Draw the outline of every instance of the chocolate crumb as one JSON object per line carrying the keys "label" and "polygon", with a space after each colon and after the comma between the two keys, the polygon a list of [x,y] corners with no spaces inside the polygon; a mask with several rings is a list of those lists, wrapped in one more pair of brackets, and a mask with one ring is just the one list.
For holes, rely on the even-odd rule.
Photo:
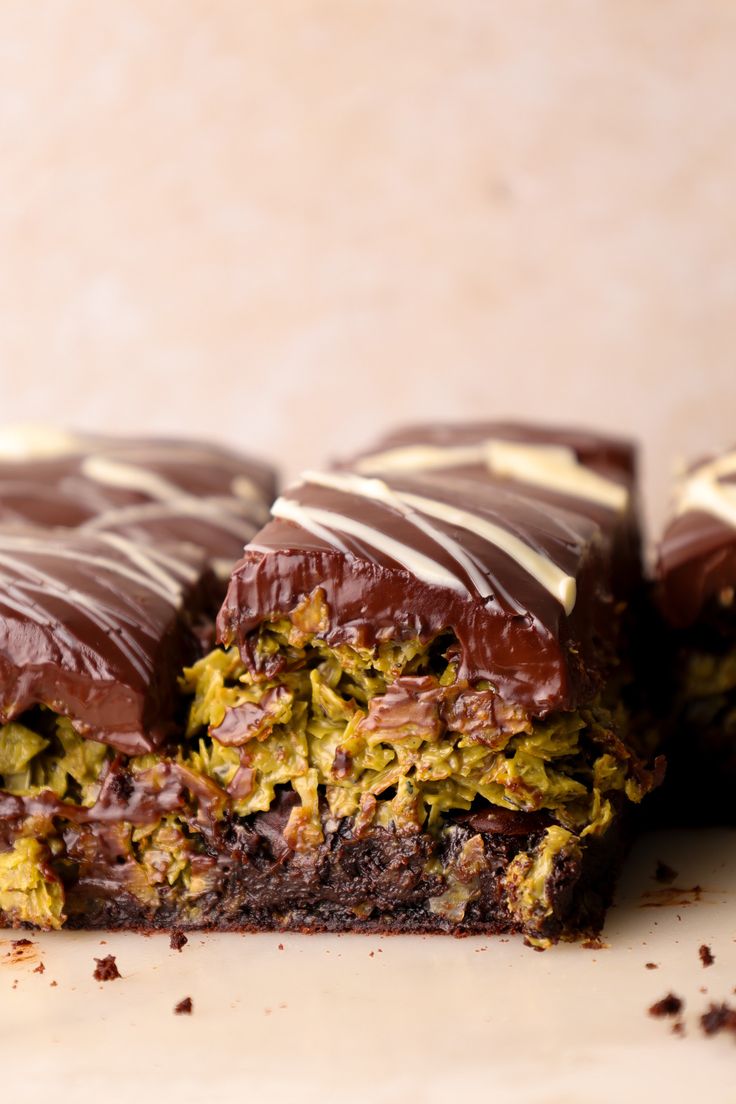
{"label": "chocolate crumb", "polygon": [[702,944],[699,949],[699,954],[703,967],[707,967],[713,964],[715,960],[715,957],[712,952],[710,947],[706,944]]}
{"label": "chocolate crumb", "polygon": [[678,872],[662,860],[658,860],[653,877],[657,881],[663,884],[668,885],[672,883],[678,875]]}
{"label": "chocolate crumb", "polygon": [[33,971],[34,973],[43,974],[45,971],[45,967],[43,962],[40,962]]}
{"label": "chocolate crumb", "polygon": [[736,1034],[736,1011],[725,1003],[718,1005],[712,1002],[707,1012],[700,1016],[701,1029],[708,1035],[712,1035],[724,1030],[730,1031]]}
{"label": "chocolate crumb", "polygon": [[651,1005],[648,1011],[650,1015],[655,1017],[674,1016],[678,1015],[681,1011],[684,1005],[683,1000],[671,992],[663,998]]}
{"label": "chocolate crumb", "polygon": [[191,997],[185,997],[179,1002],[177,1004],[174,1009],[174,1013],[178,1015],[191,1015],[193,1008],[193,1003]]}
{"label": "chocolate crumb", "polygon": [[595,950],[606,949],[606,944],[598,937],[595,937],[584,940],[581,945],[583,949]]}
{"label": "chocolate crumb", "polygon": [[645,968],[649,970],[657,969],[659,965],[653,962],[648,962],[645,964]]}
{"label": "chocolate crumb", "polygon": [[22,938],[20,939],[11,941],[11,944],[14,949],[21,947],[30,946],[34,944],[30,939],[26,938]]}
{"label": "chocolate crumb", "polygon": [[133,794],[135,787],[133,778],[130,772],[124,769],[120,769],[115,771],[109,782],[109,790],[115,799],[121,804],[126,805]]}
{"label": "chocolate crumb", "polygon": [[283,943],[279,943],[278,945],[278,949],[279,951],[283,951],[284,950],[284,946]]}
{"label": "chocolate crumb", "polygon": [[50,982],[50,987],[57,987],[58,983],[54,980]]}
{"label": "chocolate crumb", "polygon": [[110,954],[102,958],[95,958],[96,966],[93,975],[94,979],[101,982],[111,980],[120,979],[121,975],[118,969],[115,956]]}
{"label": "chocolate crumb", "polygon": [[678,1035],[685,1035],[684,1023],[682,1020],[678,1020],[673,1024],[672,1029],[672,1033]]}
{"label": "chocolate crumb", "polygon": [[176,929],[171,932],[170,939],[170,949],[181,952],[182,949],[188,942],[187,936],[180,929]]}

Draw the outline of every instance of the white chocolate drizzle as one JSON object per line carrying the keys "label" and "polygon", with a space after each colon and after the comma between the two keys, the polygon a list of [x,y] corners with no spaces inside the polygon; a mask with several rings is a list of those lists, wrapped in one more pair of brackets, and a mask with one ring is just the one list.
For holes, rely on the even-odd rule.
{"label": "white chocolate drizzle", "polygon": [[414,472],[484,464],[492,474],[521,481],[559,493],[593,502],[616,511],[624,510],[628,501],[628,491],[625,486],[603,476],[581,463],[573,449],[556,444],[530,444],[489,438],[474,445],[450,446],[413,445],[399,447],[359,459],[353,466],[362,474],[409,474]]}
{"label": "white chocolate drizzle", "polygon": [[324,509],[306,506],[284,497],[279,497],[271,510],[275,517],[293,521],[343,551],[347,551],[344,545],[335,539],[332,531],[343,532],[386,554],[415,575],[431,585],[449,587],[456,590],[464,589],[460,580],[431,558],[355,519]]}
{"label": "white chocolate drizzle", "polygon": [[[217,462],[217,455],[193,442],[141,442],[98,438],[93,435],[76,434],[41,425],[0,426],[0,460],[11,464],[78,456],[80,473],[88,480],[146,496],[150,501],[105,509],[76,528],[86,531],[100,532],[113,528],[188,517],[240,539],[242,543],[268,518],[267,505],[257,483],[241,472],[225,483],[225,495],[194,495],[150,469],[153,464],[188,464],[194,466]],[[213,565],[218,573],[227,577],[233,565],[222,558],[216,558]]]}
{"label": "white chocolate drizzle", "polygon": [[[303,482],[378,501],[395,510],[427,535],[464,569],[477,593],[484,598],[495,592],[491,581],[459,542],[426,519],[432,519],[472,532],[508,555],[557,599],[568,614],[572,612],[576,598],[576,582],[548,557],[541,554],[508,530],[480,516],[432,498],[393,490],[383,480],[342,472],[309,472],[303,473]],[[434,560],[362,523],[333,512],[314,508],[283,498],[274,507],[274,516],[287,517],[308,529],[316,522],[322,531],[311,530],[323,539],[334,542],[330,530],[341,531],[357,537],[373,547],[387,554],[425,581],[462,590],[468,590],[462,580]]]}
{"label": "white chocolate drizzle", "polygon": [[708,462],[697,468],[685,478],[676,500],[675,510],[676,516],[692,511],[701,511],[716,517],[729,526],[736,528],[736,483],[720,481],[725,477],[736,474],[736,451]]}
{"label": "white chocolate drizzle", "polygon": [[52,459],[77,453],[83,450],[83,439],[68,432],[48,426],[31,424],[21,424],[0,427],[0,460],[22,462],[35,459]]}
{"label": "white chocolate drizzle", "polygon": [[182,604],[183,580],[194,581],[197,576],[191,567],[161,553],[156,549],[141,546],[115,534],[101,534],[99,538],[127,558],[127,564],[116,559],[86,552],[75,546],[67,547],[60,542],[11,533],[0,532],[0,551],[5,554],[5,565],[22,574],[26,568],[22,559],[10,559],[8,554],[15,552],[42,556],[51,560],[55,559],[87,564],[104,572],[115,574],[151,591],[176,608]]}
{"label": "white chocolate drizzle", "polygon": [[[56,559],[88,564],[97,568],[104,574],[111,574],[130,579],[163,597],[174,606],[180,605],[182,592],[180,587],[177,602],[160,588],[158,581],[139,574],[123,565],[107,558],[82,553],[79,549],[63,549],[57,544],[0,534],[0,582],[2,589],[0,604],[12,605],[22,616],[49,627],[69,645],[70,638],[63,620],[49,614],[42,622],[39,618],[40,603],[47,596],[64,602],[85,614],[94,625],[101,629],[140,676],[148,678],[150,662],[145,650],[133,635],[122,631],[120,614],[112,611],[104,599],[97,600],[90,594],[55,576],[37,562],[12,553],[37,554],[41,562],[52,563]],[[90,675],[96,675],[93,657],[84,649],[74,648],[72,640],[72,647]]]}

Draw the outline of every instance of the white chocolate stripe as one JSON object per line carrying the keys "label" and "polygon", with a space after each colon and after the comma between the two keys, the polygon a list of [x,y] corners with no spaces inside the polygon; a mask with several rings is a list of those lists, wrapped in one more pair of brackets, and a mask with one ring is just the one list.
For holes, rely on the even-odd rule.
{"label": "white chocolate stripe", "polygon": [[624,510],[629,499],[626,487],[597,473],[580,462],[573,449],[561,445],[521,443],[490,438],[475,445],[463,446],[444,446],[412,445],[392,449],[360,459],[353,465],[360,473],[405,473],[484,464],[491,473],[515,479],[559,493],[587,500],[617,511]]}
{"label": "white chocolate stripe", "polygon": [[[144,494],[155,501],[166,504],[175,511],[198,516],[205,515],[207,519],[214,521],[222,528],[238,536],[242,535],[242,526],[236,518],[229,518],[222,513],[229,510],[235,513],[241,511],[248,500],[245,495],[199,497],[190,494],[161,476],[138,466],[113,460],[100,455],[87,457],[81,465],[82,475],[102,484]],[[242,490],[245,483],[237,483]]]}
{"label": "white chocolate stripe", "polygon": [[542,555],[509,531],[476,515],[428,498],[402,493],[402,500],[433,517],[477,534],[500,549],[517,563],[557,599],[569,616],[576,603],[576,581],[559,568],[549,557]]}
{"label": "white chocolate stripe", "polygon": [[89,596],[75,588],[62,583],[37,566],[16,561],[11,557],[0,554],[0,564],[21,577],[12,581],[12,588],[24,595],[32,606],[36,605],[25,593],[25,586],[39,586],[41,596],[45,593],[54,595],[69,604],[85,611],[96,626],[107,630],[111,641],[115,643],[120,651],[142,677],[147,677],[150,673],[146,655],[133,638],[126,638],[119,632],[120,626],[110,619],[102,605],[91,600]]}
{"label": "white chocolate stripe", "polygon": [[196,443],[162,442],[138,443],[100,439],[92,435],[78,435],[46,426],[18,425],[0,427],[0,461],[7,463],[57,459],[69,456],[77,456],[81,474],[92,481],[144,495],[153,501],[105,510],[77,528],[100,531],[119,526],[180,517],[192,517],[237,538],[243,543],[270,516],[258,482],[243,473],[230,477],[224,488],[231,493],[222,495],[194,495],[150,469],[153,464],[207,464],[213,461],[212,453],[206,448],[198,448]]}
{"label": "white chocolate stripe", "polygon": [[[255,519],[251,514],[243,516],[234,509],[228,514],[218,500],[182,497],[175,500],[149,502],[110,509],[84,522],[79,528],[85,531],[102,531],[114,526],[127,525],[179,516],[190,516],[201,519],[245,541],[243,529],[243,522],[255,523],[266,520],[269,512],[264,508]],[[228,499],[236,508],[241,504]]]}
{"label": "white chocolate stripe", "polygon": [[[213,462],[212,453],[206,447],[198,448],[195,444],[183,443],[173,440],[169,443],[131,444],[121,437],[119,446],[112,439],[94,457],[96,438],[74,434],[48,426],[28,424],[21,424],[0,427],[0,459],[10,462],[57,458],[90,452],[89,460],[102,461],[103,465],[114,464],[120,467],[132,464],[139,470],[153,463],[171,463],[208,464]],[[230,487],[234,498],[258,502],[262,500],[261,490],[255,481],[243,474],[238,474],[231,481]],[[106,459],[105,454],[114,453],[119,448],[123,449],[128,464],[122,465],[118,461]]]}
{"label": "white chocolate stripe", "polygon": [[[118,534],[105,532],[99,535],[100,540],[128,556],[132,564],[138,567],[152,580],[158,582],[160,586],[177,604],[181,597],[182,585],[181,578],[171,572],[163,569],[161,557],[157,563],[148,546],[137,544]],[[191,582],[195,581],[196,573],[192,570],[187,570],[184,564],[179,561],[169,560],[169,566],[176,564],[175,571],[181,574],[186,574]]]}
{"label": "white chocolate stripe", "polygon": [[471,580],[479,595],[484,598],[495,592],[489,580],[472,558],[461,545],[424,518],[408,505],[404,496],[394,491],[384,482],[378,479],[368,479],[347,473],[308,471],[301,476],[305,482],[323,486],[378,501],[394,509],[427,535],[432,541],[445,549],[460,565]]}
{"label": "white chocolate stripe", "polygon": [[736,483],[720,483],[721,477],[736,474],[736,451],[701,466],[687,477],[678,496],[676,504],[676,515],[679,516],[690,511],[702,511],[718,518],[726,524],[736,528]]}
{"label": "white chocolate stripe", "polygon": [[82,450],[84,446],[82,438],[68,432],[43,425],[21,424],[0,427],[0,460],[21,462],[33,459],[52,459],[67,455],[72,455]]}
{"label": "white chocolate stripe", "polygon": [[81,465],[82,474],[93,481],[106,485],[141,493],[153,499],[164,501],[169,501],[187,496],[179,487],[155,473],[138,466],[109,459],[101,455],[94,455],[85,458]]}
{"label": "white chocolate stripe", "polygon": [[[0,533],[0,548],[7,552],[16,551],[42,555],[46,557],[83,563],[109,571],[151,590],[176,608],[180,605],[182,596],[182,582],[173,575],[169,575],[163,584],[158,577],[159,573],[154,577],[149,573],[145,574],[107,557],[98,556],[83,552],[79,549],[68,550],[53,544]],[[12,561],[19,570],[23,569],[20,561]],[[123,549],[121,545],[120,550],[125,552],[130,558],[130,549]],[[142,561],[137,561],[140,567]]]}
{"label": "white chocolate stripe", "polygon": [[[465,511],[431,498],[392,490],[382,480],[370,479],[347,473],[304,472],[305,481],[339,490],[346,493],[381,501],[397,510],[419,527],[465,567],[465,554],[458,542],[435,527],[424,523],[418,515],[423,514],[474,533],[506,553],[558,600],[567,614],[571,613],[576,601],[576,582],[556,565],[549,557],[538,552],[512,533],[476,514]],[[475,569],[471,576],[480,596],[485,597],[494,592],[487,577],[480,575],[480,588],[477,581],[479,573]]]}
{"label": "white chocolate stripe", "polygon": [[384,553],[418,577],[431,585],[447,587],[456,590],[466,589],[457,577],[430,558],[354,519],[328,510],[305,506],[289,498],[279,497],[271,509],[274,516],[295,522],[307,530],[347,552],[346,548],[332,536],[331,530],[345,533]]}

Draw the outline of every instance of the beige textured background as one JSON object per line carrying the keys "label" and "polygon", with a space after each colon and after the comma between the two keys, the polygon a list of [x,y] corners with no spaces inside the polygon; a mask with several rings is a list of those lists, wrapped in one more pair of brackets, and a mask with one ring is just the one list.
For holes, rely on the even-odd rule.
{"label": "beige textured background", "polygon": [[734,300],[736,289],[736,4],[729,0],[74,0],[0,0],[0,369],[3,419],[55,419],[88,427],[210,433],[284,461],[289,472],[366,438],[384,423],[412,418],[511,415],[590,422],[645,437],[651,501],[657,509],[673,458],[735,440]]}

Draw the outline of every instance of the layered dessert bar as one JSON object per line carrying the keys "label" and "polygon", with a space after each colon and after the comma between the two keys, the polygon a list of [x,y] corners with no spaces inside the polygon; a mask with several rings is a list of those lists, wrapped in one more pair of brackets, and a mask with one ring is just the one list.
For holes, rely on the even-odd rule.
{"label": "layered dessert bar", "polygon": [[272,521],[251,541],[233,575],[218,623],[221,645],[186,673],[183,686],[192,696],[188,730],[230,799],[230,867],[210,916],[214,923],[235,927],[388,932],[522,932],[537,945],[600,927],[626,840],[627,811],[659,781],[661,764],[648,764],[627,711],[629,609],[641,581],[633,451],[628,444],[585,434],[500,425],[407,430],[351,462],[307,475],[274,503]]}
{"label": "layered dessert bar", "polygon": [[6,923],[57,927],[65,922],[82,926],[140,923],[159,906],[164,887],[179,879],[195,894],[205,845],[205,808],[224,807],[225,798],[206,772],[188,770],[181,747],[187,711],[178,686],[182,671],[213,645],[214,618],[232,565],[265,516],[274,494],[274,474],[265,466],[214,445],[189,441],[115,438],[19,427],[0,430],[0,914]]}
{"label": "layered dessert bar", "polygon": [[[183,545],[153,547],[137,544],[117,534],[64,532],[18,527],[0,534],[0,913],[3,923],[58,927],[67,919],[86,925],[100,921],[117,894],[156,903],[160,881],[169,873],[172,852],[182,864],[188,829],[174,814],[190,790],[202,806],[220,792],[172,758],[181,735],[181,705],[177,682],[181,669],[201,654],[198,620],[208,616],[213,578],[204,556]],[[113,905],[120,920],[125,910]]]}
{"label": "layered dessert bar", "polygon": [[733,799],[736,771],[736,449],[698,464],[684,475],[676,492],[673,511],[658,548],[656,582],[659,606],[667,626],[662,665],[665,671],[664,707],[670,742],[668,782],[662,793],[668,816],[682,822],[733,823],[736,818]]}
{"label": "layered dessert bar", "polygon": [[276,494],[274,471],[270,467],[214,444],[189,440],[132,438],[73,433],[41,427],[16,426],[0,429],[0,528],[29,523],[36,526],[76,528],[85,533],[113,532],[146,544],[176,541],[188,542],[205,552],[223,585],[246,543],[268,517],[268,508]]}

